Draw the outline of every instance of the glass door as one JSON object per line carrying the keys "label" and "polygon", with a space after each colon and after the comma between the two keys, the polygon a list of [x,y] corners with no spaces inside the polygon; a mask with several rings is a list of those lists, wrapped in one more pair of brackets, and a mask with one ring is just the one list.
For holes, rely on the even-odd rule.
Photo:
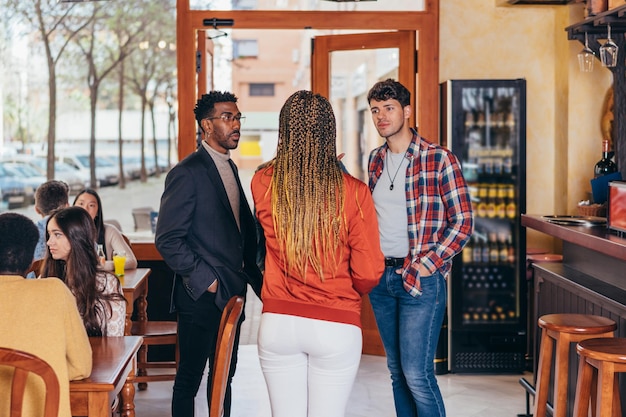
{"label": "glass door", "polygon": [[[367,100],[367,93],[375,82],[389,78],[393,78],[400,81],[412,92],[411,103],[415,111],[416,81],[416,31],[399,31],[321,36],[313,37],[311,69],[311,78],[312,90],[329,98],[335,111],[337,120],[338,151],[345,153],[343,161],[350,174],[365,181],[368,152],[378,146],[382,141],[371,122]],[[415,126],[415,113],[410,122]]]}
{"label": "glass door", "polygon": [[[312,71],[311,77],[312,91],[328,97],[332,104],[337,121],[337,143],[338,151],[346,154],[342,160],[351,175],[366,181],[368,156],[370,151],[381,144],[383,139],[379,136],[371,120],[366,94],[375,82],[389,78],[393,78],[404,84],[412,93],[411,102],[415,111],[416,83],[416,31],[398,31],[340,35],[318,36],[313,38],[311,67]],[[368,297],[364,297],[362,308],[363,353],[369,354],[384,355],[384,351],[375,320]],[[410,120],[414,126],[416,112]]]}

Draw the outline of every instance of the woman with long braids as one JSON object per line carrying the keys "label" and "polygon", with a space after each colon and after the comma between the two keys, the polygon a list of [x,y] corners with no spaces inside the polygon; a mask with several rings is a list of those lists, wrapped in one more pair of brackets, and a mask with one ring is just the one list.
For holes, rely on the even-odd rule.
{"label": "woman with long braids", "polygon": [[47,223],[46,236],[48,249],[41,272],[41,277],[57,277],[63,280],[75,297],[78,308],[89,336],[123,336],[126,316],[126,304],[118,278],[111,273],[100,269],[95,246],[95,225],[89,214],[82,207],[68,207],[52,213]]}
{"label": "woman with long braids", "polygon": [[371,195],[366,185],[343,171],[336,152],[336,124],[332,107],[326,98],[308,91],[298,91],[288,98],[280,112],[278,146],[275,158],[256,172],[251,184],[257,218],[263,230],[266,243],[264,282],[262,290],[263,309],[258,338],[259,358],[269,392],[272,417],[343,417],[360,361],[362,344],[360,311],[362,297],[377,284],[384,268],[384,259],[380,248],[377,219]]}

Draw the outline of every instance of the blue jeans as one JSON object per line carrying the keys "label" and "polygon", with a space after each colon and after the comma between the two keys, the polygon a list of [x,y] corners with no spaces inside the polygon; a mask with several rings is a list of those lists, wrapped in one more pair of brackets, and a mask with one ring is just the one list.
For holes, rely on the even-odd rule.
{"label": "blue jeans", "polygon": [[447,291],[446,282],[442,274],[438,272],[429,277],[421,277],[423,295],[414,298],[403,289],[401,274],[395,273],[396,267],[386,267],[380,282],[372,291],[369,296],[387,357],[387,364],[391,375],[396,415],[400,417],[445,417],[445,409],[434,371],[434,356],[446,307]]}

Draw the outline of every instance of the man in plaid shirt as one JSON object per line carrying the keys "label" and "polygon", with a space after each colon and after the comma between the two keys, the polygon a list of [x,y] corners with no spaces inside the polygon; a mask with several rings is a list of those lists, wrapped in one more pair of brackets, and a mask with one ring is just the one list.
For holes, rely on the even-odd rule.
{"label": "man in plaid shirt", "polygon": [[445,417],[445,409],[434,371],[434,356],[446,307],[447,295],[446,279],[451,267],[452,258],[459,253],[470,239],[473,228],[473,217],[469,191],[457,159],[447,148],[428,142],[409,126],[409,119],[413,111],[410,102],[410,92],[399,82],[389,79],[375,84],[367,95],[372,117],[377,131],[387,142],[371,152],[369,159],[369,182],[377,212],[382,250],[385,256],[386,267],[379,284],[369,295],[387,357],[387,362],[391,375],[397,417]]}

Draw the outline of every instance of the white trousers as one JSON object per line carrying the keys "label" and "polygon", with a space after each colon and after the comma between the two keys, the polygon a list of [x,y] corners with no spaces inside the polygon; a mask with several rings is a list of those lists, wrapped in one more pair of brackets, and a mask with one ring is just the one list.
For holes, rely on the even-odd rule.
{"label": "white trousers", "polygon": [[268,389],[272,413],[272,417],[344,417],[348,401],[360,362],[362,347],[362,336],[361,329],[353,325],[272,313],[262,313],[258,338],[258,350],[261,366]]}

